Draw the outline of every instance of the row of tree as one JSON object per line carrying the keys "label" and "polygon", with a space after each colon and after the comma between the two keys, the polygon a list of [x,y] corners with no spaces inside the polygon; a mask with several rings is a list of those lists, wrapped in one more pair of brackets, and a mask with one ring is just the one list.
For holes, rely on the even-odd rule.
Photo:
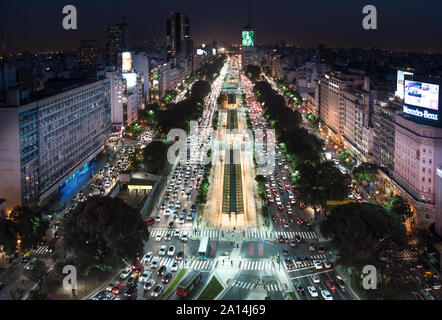
{"label": "row of tree", "polygon": [[261,71],[260,67],[253,65],[248,65],[244,67],[244,72],[247,77],[254,83],[255,83],[260,79],[261,75]]}

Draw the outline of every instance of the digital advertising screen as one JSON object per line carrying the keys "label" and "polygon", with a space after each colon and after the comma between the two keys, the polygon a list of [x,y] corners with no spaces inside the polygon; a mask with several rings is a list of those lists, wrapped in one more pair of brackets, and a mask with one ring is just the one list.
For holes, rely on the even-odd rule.
{"label": "digital advertising screen", "polygon": [[405,104],[422,108],[429,109],[437,111],[439,108],[438,104],[439,96],[439,85],[421,82],[405,80],[405,87],[404,102]]}
{"label": "digital advertising screen", "polygon": [[242,33],[242,46],[247,47],[254,46],[254,31],[248,30],[243,30]]}
{"label": "digital advertising screen", "polygon": [[123,52],[122,55],[122,72],[128,72],[132,70],[132,57],[131,52]]}
{"label": "digital advertising screen", "polygon": [[127,73],[123,74],[123,76],[126,80],[127,84],[127,88],[130,89],[134,87],[135,87],[137,79],[137,74],[135,73]]}
{"label": "digital advertising screen", "polygon": [[412,79],[413,73],[400,70],[398,70],[397,75],[397,83],[396,96],[403,100],[404,98],[404,88],[405,78]]}

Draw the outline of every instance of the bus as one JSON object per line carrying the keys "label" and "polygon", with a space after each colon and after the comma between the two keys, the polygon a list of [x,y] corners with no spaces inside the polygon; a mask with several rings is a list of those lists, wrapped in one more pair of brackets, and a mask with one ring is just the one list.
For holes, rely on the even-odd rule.
{"label": "bus", "polygon": [[193,270],[189,272],[179,284],[176,289],[176,295],[183,297],[187,297],[200,282],[202,276],[202,272],[198,270]]}
{"label": "bus", "polygon": [[205,236],[203,236],[200,241],[200,245],[198,250],[197,257],[199,260],[203,260],[207,259],[208,253],[209,247],[210,249],[209,242],[209,237]]}

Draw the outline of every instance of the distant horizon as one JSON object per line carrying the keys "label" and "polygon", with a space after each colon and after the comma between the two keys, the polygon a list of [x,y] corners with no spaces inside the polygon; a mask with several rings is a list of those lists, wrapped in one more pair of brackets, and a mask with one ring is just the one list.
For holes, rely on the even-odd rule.
{"label": "distant horizon", "polygon": [[[63,17],[62,9],[67,3],[54,4],[52,0],[33,1],[29,0],[3,0],[1,16],[6,54],[14,54],[26,51],[46,52],[51,51],[62,51],[74,49],[78,40],[85,39],[97,39],[101,47],[105,46],[107,26],[123,22],[123,15],[129,27],[129,44],[139,46],[151,38],[156,38],[164,43],[166,31],[166,22],[169,12],[185,12],[190,20],[190,34],[196,44],[215,41],[221,44],[225,43],[240,44],[240,31],[247,22],[247,0],[238,1],[230,0],[208,2],[200,0],[192,0],[185,3],[175,0],[147,3],[141,0],[128,0],[123,3],[117,0],[96,0],[89,2],[82,0],[73,0],[68,3],[76,6],[78,15],[78,30],[64,30],[61,25]],[[417,6],[413,0],[402,0],[399,5],[391,1],[372,0],[370,4],[375,5],[378,13],[378,29],[367,31],[362,28],[362,8],[367,4],[365,0],[343,1],[313,0],[307,3],[297,3],[280,0],[274,0],[270,6],[266,0],[252,0],[252,26],[255,31],[257,45],[284,41],[293,45],[312,48],[320,44],[335,48],[378,48],[387,51],[441,54],[442,50],[442,43],[439,39],[442,32],[442,26],[439,15],[442,10],[442,2],[435,0],[428,0],[425,5]]]}

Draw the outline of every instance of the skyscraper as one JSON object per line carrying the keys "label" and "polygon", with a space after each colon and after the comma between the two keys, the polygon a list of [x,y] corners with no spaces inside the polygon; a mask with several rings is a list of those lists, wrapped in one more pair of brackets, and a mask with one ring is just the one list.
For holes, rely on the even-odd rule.
{"label": "skyscraper", "polygon": [[174,56],[182,52],[182,43],[184,39],[190,37],[190,21],[187,17],[185,13],[174,12],[170,12],[170,16],[167,20],[166,29],[166,44],[169,58]]}
{"label": "skyscraper", "polygon": [[76,58],[79,64],[80,69],[84,69],[93,68],[95,65],[95,63],[98,59],[98,44],[96,40],[81,40],[78,42],[78,46]]}
{"label": "skyscraper", "polygon": [[129,49],[128,26],[125,22],[124,24],[119,24],[108,27],[107,34],[107,65],[113,66],[117,66],[117,61],[118,53],[125,51]]}

